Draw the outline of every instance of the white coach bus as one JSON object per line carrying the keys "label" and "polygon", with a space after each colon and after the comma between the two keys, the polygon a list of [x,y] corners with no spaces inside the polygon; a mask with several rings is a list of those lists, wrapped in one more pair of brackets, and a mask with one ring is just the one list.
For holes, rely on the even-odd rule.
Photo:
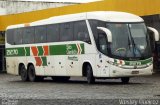
{"label": "white coach bus", "polygon": [[153,34],[156,41],[160,40],[159,39],[159,35],[156,29],[150,27],[146,27],[143,19],[138,16],[129,13],[109,11],[95,11],[91,12],[72,14],[52,17],[48,19],[38,21],[30,23],[24,24],[15,25],[7,27],[6,34],[6,63],[7,73],[21,76],[22,81],[34,81],[41,80],[45,77],[52,77],[53,80],[61,80],[66,81],[72,76],[82,76],[86,77],[88,83],[94,83],[96,79],[119,78],[121,79],[122,83],[128,83],[130,78],[131,77],[147,75],[151,75],[153,71],[153,63],[151,50],[150,41],[148,30],[152,31]]}

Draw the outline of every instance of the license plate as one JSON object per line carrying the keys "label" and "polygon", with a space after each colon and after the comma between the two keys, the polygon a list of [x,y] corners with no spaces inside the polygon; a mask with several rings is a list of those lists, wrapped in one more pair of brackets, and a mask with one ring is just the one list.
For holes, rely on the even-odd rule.
{"label": "license plate", "polygon": [[132,74],[139,74],[139,71],[132,71]]}

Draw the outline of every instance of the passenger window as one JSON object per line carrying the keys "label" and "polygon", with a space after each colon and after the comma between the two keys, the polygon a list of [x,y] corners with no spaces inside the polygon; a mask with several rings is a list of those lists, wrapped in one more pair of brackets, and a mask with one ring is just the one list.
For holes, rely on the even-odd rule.
{"label": "passenger window", "polygon": [[14,32],[14,43],[15,45],[20,44],[22,44],[22,39],[23,41],[22,37],[23,33],[23,29],[21,28],[17,28],[19,29],[15,29]]}
{"label": "passenger window", "polygon": [[60,24],[60,41],[73,41],[73,23],[63,23],[65,24]]}
{"label": "passenger window", "polygon": [[25,28],[24,28],[23,41],[24,44],[29,44],[32,43],[30,44],[34,43],[34,27],[27,27]]}
{"label": "passenger window", "polygon": [[12,44],[14,44],[14,30],[16,29],[9,29],[9,31],[8,29],[6,33],[7,37],[7,43]]}
{"label": "passenger window", "polygon": [[89,35],[87,26],[85,21],[81,21],[77,22],[74,22],[74,40],[78,40],[83,41],[89,43],[91,43]]}
{"label": "passenger window", "polygon": [[93,35],[96,42],[97,47],[98,47],[97,43],[98,45],[98,32],[97,27],[105,27],[106,25],[105,26],[106,23],[102,21],[94,20],[89,20],[89,21]]}
{"label": "passenger window", "polygon": [[59,29],[59,25],[57,24],[51,24],[53,25],[48,25],[47,28],[47,42],[59,42],[59,32],[60,34]]}
{"label": "passenger window", "polygon": [[42,43],[46,42],[46,26],[39,26],[35,27],[35,43]]}

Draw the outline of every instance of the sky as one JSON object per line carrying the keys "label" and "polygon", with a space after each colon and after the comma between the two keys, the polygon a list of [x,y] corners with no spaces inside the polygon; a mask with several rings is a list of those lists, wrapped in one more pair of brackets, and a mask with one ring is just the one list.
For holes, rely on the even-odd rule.
{"label": "sky", "polygon": [[103,1],[101,0],[16,0],[19,1],[39,1],[52,2],[67,2],[80,3],[85,3],[97,1]]}

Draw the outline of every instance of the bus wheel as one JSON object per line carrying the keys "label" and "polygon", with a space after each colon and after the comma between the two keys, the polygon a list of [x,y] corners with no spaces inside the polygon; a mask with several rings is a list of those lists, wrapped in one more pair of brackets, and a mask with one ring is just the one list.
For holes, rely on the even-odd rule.
{"label": "bus wheel", "polygon": [[27,71],[24,65],[23,64],[20,68],[20,72],[21,80],[25,82],[26,81],[28,81],[28,76]]}
{"label": "bus wheel", "polygon": [[31,82],[35,82],[37,79],[37,77],[35,73],[35,69],[33,65],[30,65],[28,71],[28,75],[29,79]]}
{"label": "bus wheel", "polygon": [[128,84],[130,79],[129,77],[122,77],[121,80],[123,84]]}
{"label": "bus wheel", "polygon": [[87,83],[90,84],[94,83],[95,81],[95,79],[93,75],[92,68],[90,65],[87,65],[86,70]]}

